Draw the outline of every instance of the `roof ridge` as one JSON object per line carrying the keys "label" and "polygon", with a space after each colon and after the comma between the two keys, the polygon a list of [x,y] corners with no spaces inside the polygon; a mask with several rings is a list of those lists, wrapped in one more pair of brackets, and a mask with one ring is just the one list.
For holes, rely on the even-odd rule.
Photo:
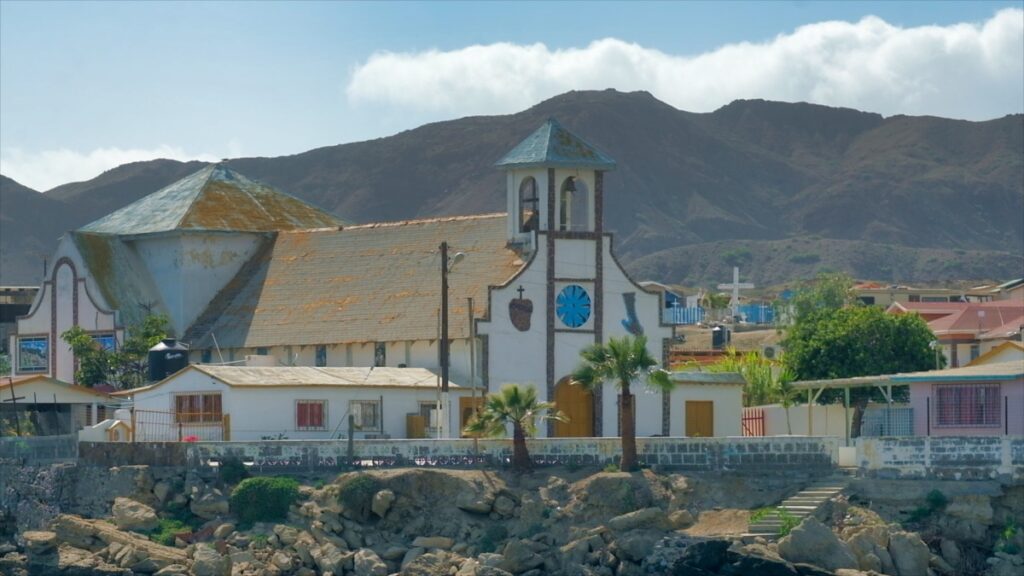
{"label": "roof ridge", "polygon": [[[446,216],[416,219],[378,222],[345,226],[338,229],[341,231],[346,231],[363,229],[384,228],[398,227],[410,225],[427,224],[444,222],[467,221],[503,217],[507,217],[507,212],[494,212],[474,215],[464,215]],[[291,230],[279,232],[284,234],[328,230],[335,230],[331,228],[319,228],[317,229]]]}

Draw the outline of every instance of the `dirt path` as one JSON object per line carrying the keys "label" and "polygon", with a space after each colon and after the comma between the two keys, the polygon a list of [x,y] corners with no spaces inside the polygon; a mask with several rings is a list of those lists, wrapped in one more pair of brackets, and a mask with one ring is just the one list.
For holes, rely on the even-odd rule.
{"label": "dirt path", "polygon": [[706,510],[699,514],[697,522],[683,532],[689,535],[694,536],[712,536],[739,535],[747,532],[750,514],[749,510],[741,509]]}

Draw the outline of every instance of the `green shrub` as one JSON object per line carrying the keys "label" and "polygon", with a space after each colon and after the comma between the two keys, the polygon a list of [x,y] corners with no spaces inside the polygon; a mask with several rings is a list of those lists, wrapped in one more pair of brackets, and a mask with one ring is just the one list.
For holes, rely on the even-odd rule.
{"label": "green shrub", "polygon": [[227,485],[234,485],[250,476],[247,468],[240,458],[230,457],[222,460],[219,466],[218,471],[221,482]]}
{"label": "green shrub", "polygon": [[167,546],[174,546],[176,535],[183,533],[188,533],[192,532],[192,528],[183,522],[179,520],[171,518],[160,518],[158,527],[151,532],[149,536],[151,540],[160,544]]}
{"label": "green shrub", "polygon": [[800,524],[801,520],[800,518],[779,507],[776,513],[781,523],[778,534],[781,538],[787,536],[792,530]]}
{"label": "green shrub", "polygon": [[254,522],[282,520],[286,517],[289,507],[298,498],[298,482],[294,479],[283,477],[253,477],[241,481],[232,492],[230,499],[231,510],[242,523],[249,524]]}
{"label": "green shrub", "polygon": [[754,510],[751,514],[749,520],[751,524],[758,522],[770,516],[775,514],[775,509],[768,507],[764,507]]}
{"label": "green shrub", "polygon": [[375,494],[382,489],[382,485],[374,476],[367,474],[358,474],[345,480],[339,487],[338,499],[343,508],[356,518],[364,522],[370,519],[372,500]]}
{"label": "green shrub", "polygon": [[603,471],[605,472],[612,473],[619,472],[620,468],[618,464],[613,463],[609,463],[604,467]]}
{"label": "green shrub", "polygon": [[934,489],[926,495],[926,501],[929,508],[933,511],[938,511],[945,508],[948,503],[948,498],[943,493]]}

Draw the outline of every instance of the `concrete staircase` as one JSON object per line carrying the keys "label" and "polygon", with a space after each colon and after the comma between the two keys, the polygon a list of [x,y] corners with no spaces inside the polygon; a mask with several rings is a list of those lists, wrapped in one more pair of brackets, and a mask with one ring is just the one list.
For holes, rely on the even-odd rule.
{"label": "concrete staircase", "polygon": [[[832,476],[815,482],[803,490],[781,502],[776,508],[780,509],[802,521],[806,517],[811,515],[826,502],[844,491],[849,483],[849,476]],[[768,539],[773,539],[777,538],[782,525],[782,521],[778,514],[773,513],[749,525],[748,533],[743,536],[758,536]]]}

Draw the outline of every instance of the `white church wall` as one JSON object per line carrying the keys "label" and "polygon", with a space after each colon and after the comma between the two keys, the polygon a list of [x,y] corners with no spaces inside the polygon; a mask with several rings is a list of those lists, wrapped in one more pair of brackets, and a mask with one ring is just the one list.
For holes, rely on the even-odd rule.
{"label": "white church wall", "polygon": [[[515,383],[535,386],[546,401],[546,262],[542,255],[534,256],[529,266],[505,286],[490,289],[490,321],[478,323],[478,334],[488,336],[488,356],[489,388],[491,392],[498,391],[503,383]],[[512,300],[527,300],[532,308],[527,329],[521,331],[513,325],[509,307]],[[520,296],[519,287],[524,290]]]}
{"label": "white church wall", "polygon": [[597,246],[592,240],[572,240],[558,239],[556,243],[555,277],[566,279],[578,278],[583,279],[593,279],[595,275],[595,267]]}
{"label": "white church wall", "polygon": [[254,234],[241,233],[219,234],[198,234],[185,233],[162,236],[148,237],[134,241],[135,249],[149,271],[168,311],[172,325],[179,335],[198,317],[221,288],[235,276],[241,267],[252,255],[258,246],[259,237]]}

